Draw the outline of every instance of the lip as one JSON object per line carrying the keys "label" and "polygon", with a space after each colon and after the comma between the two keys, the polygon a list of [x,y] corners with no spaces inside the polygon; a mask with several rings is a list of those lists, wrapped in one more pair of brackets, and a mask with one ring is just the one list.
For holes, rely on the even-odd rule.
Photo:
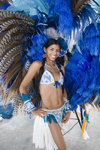
{"label": "lip", "polygon": [[56,56],[53,56],[51,55],[52,58],[56,58]]}
{"label": "lip", "polygon": [[56,59],[56,56],[51,56],[52,59]]}

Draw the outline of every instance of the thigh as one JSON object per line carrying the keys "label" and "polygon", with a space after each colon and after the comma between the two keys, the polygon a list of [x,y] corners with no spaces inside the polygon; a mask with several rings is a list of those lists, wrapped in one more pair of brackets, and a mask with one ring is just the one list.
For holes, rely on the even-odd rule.
{"label": "thigh", "polygon": [[61,129],[59,125],[52,120],[52,121],[51,125],[49,122],[48,124],[53,138],[55,143],[56,143],[56,144],[58,148],[58,150],[66,150],[66,146],[63,136],[61,132]]}

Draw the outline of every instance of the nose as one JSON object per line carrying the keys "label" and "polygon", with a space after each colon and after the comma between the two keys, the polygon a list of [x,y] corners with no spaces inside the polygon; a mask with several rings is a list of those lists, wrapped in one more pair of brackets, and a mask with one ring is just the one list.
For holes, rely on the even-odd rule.
{"label": "nose", "polygon": [[53,54],[56,55],[57,55],[57,51],[55,49]]}

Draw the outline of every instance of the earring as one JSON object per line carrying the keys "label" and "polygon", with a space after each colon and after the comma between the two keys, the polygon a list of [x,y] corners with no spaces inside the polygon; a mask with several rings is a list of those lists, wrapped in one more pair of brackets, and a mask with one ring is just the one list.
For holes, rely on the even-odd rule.
{"label": "earring", "polygon": [[46,58],[46,53],[44,53],[43,56],[43,58]]}
{"label": "earring", "polygon": [[66,54],[66,52],[64,52],[64,68],[68,63],[68,58]]}

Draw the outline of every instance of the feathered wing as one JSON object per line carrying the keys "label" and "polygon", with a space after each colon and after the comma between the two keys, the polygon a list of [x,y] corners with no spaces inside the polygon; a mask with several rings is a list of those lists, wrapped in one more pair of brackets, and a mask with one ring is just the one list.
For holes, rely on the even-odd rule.
{"label": "feathered wing", "polygon": [[[1,77],[0,82],[0,93],[2,100],[5,104],[6,103],[13,100],[15,105],[14,110],[15,114],[17,114],[19,106],[20,107],[22,107],[22,104],[18,96],[19,86],[24,76],[28,70],[29,67],[31,62],[32,62],[32,58],[28,54],[28,48],[33,49],[29,47],[33,46],[32,45],[32,42],[35,43],[30,39],[36,35],[35,25],[34,17],[37,21],[37,17],[36,15],[32,16],[33,18],[30,17],[30,14],[28,14],[24,11],[23,10],[20,12],[5,10],[3,9],[8,9],[10,5],[9,3],[3,3],[6,1],[3,1],[0,11],[0,79]],[[33,82],[31,82],[29,86],[27,88],[28,93],[32,91],[33,91]],[[39,31],[40,27],[39,28],[37,32]],[[38,44],[38,40],[37,38],[37,42]],[[40,55],[38,54],[37,54],[38,56],[37,57]],[[26,13],[27,15],[24,14]],[[42,38],[43,40],[43,35]]]}
{"label": "feathered wing", "polygon": [[[75,11],[78,13],[74,13],[74,19],[73,17],[74,25],[73,23],[74,28],[73,30],[74,40],[76,41],[75,48],[75,52],[68,64],[65,68],[66,72],[65,79],[65,86],[69,96],[70,102],[71,105],[73,109],[76,109],[79,103],[81,105],[88,103],[89,102],[92,106],[94,105],[100,108],[99,91],[100,93],[100,73],[99,75],[100,64],[99,60],[100,60],[99,56],[100,46],[100,23],[97,23],[97,18],[99,18],[100,19],[99,13],[96,13],[94,9],[88,4],[84,4],[86,5],[82,6],[81,10]],[[78,3],[78,2],[79,1],[75,2]]]}
{"label": "feathered wing", "polygon": [[[1,81],[3,84],[3,89],[1,84],[1,90],[0,92],[2,97],[2,101],[3,99],[5,103],[6,102],[13,100],[15,103],[15,105],[19,103],[18,100],[18,89],[24,75],[23,76],[24,68],[23,70],[24,62],[21,62],[21,59],[24,52],[24,45],[28,37],[27,34],[24,39],[23,36],[27,33],[29,34],[34,32],[34,27],[35,21],[28,16],[19,12],[15,12],[4,10],[0,10],[0,61],[0,71]],[[10,97],[9,95],[10,93]],[[17,98],[14,98],[15,97]]]}
{"label": "feathered wing", "polygon": [[16,75],[15,79],[13,82],[12,86],[12,90],[16,91],[17,88],[18,90],[19,84],[20,84],[22,79],[21,77],[23,65],[20,61],[24,50],[24,45],[27,38],[27,37],[22,40],[23,37],[25,33],[31,33],[31,29],[34,30],[33,25],[34,27],[34,20],[27,16],[23,14],[18,12],[14,12],[2,10],[0,10],[0,18],[1,22],[0,29],[0,33],[3,33],[1,34],[0,35],[0,59],[1,57],[0,73],[1,77],[4,73],[4,83],[6,88],[7,88],[10,81],[14,79],[12,78]]}
{"label": "feathered wing", "polygon": [[[96,21],[97,17],[99,18],[98,12],[97,14],[87,0],[81,1],[83,0],[68,0],[70,1],[62,0],[57,0],[53,1],[45,0],[45,2],[48,6],[46,7],[49,8],[48,14],[44,13],[37,9],[38,14],[32,16],[23,10],[21,12],[17,12],[5,10],[0,10],[0,23],[1,21],[0,30],[0,60],[1,58],[0,67],[0,75],[3,82],[4,87],[5,91],[9,91],[14,93],[16,98],[16,92],[22,80],[22,77],[25,73],[25,69],[28,70],[29,64],[33,61],[42,59],[43,51],[42,47],[48,38],[53,36],[49,33],[56,31],[55,34],[56,40],[60,36],[64,38],[65,40],[63,49],[67,50],[65,43],[69,44],[69,40],[70,42],[73,34],[74,42],[75,46],[72,52],[72,57],[68,64],[65,68],[66,72],[65,79],[65,83],[66,89],[69,95],[70,102],[73,108],[76,109],[78,104],[84,104],[89,101],[90,97],[93,100],[97,93],[95,89],[90,83],[91,81],[95,82],[95,87],[98,80],[99,82],[99,72],[98,74],[99,64],[96,71],[94,65],[100,62],[95,57],[95,55],[92,50],[84,50],[91,39],[85,35],[90,31],[89,27],[91,27],[91,23],[93,23],[94,33],[91,37],[94,38],[96,43],[99,43],[99,36],[97,32],[95,33],[95,31],[99,30],[99,26]],[[93,79],[93,74],[94,70],[97,77]],[[75,53],[73,56],[73,51],[80,51]],[[96,52],[99,51],[97,46]],[[85,45],[83,50],[82,45]],[[99,52],[96,56],[98,58]],[[10,7],[6,8],[10,10]],[[62,39],[61,41],[60,41],[62,46]],[[98,86],[98,92],[99,90],[99,84]],[[88,93],[87,86],[89,90]],[[99,103],[94,102],[97,104]],[[70,69],[73,68],[73,70]],[[85,39],[85,44],[84,42]],[[93,94],[94,91],[94,96]]]}

